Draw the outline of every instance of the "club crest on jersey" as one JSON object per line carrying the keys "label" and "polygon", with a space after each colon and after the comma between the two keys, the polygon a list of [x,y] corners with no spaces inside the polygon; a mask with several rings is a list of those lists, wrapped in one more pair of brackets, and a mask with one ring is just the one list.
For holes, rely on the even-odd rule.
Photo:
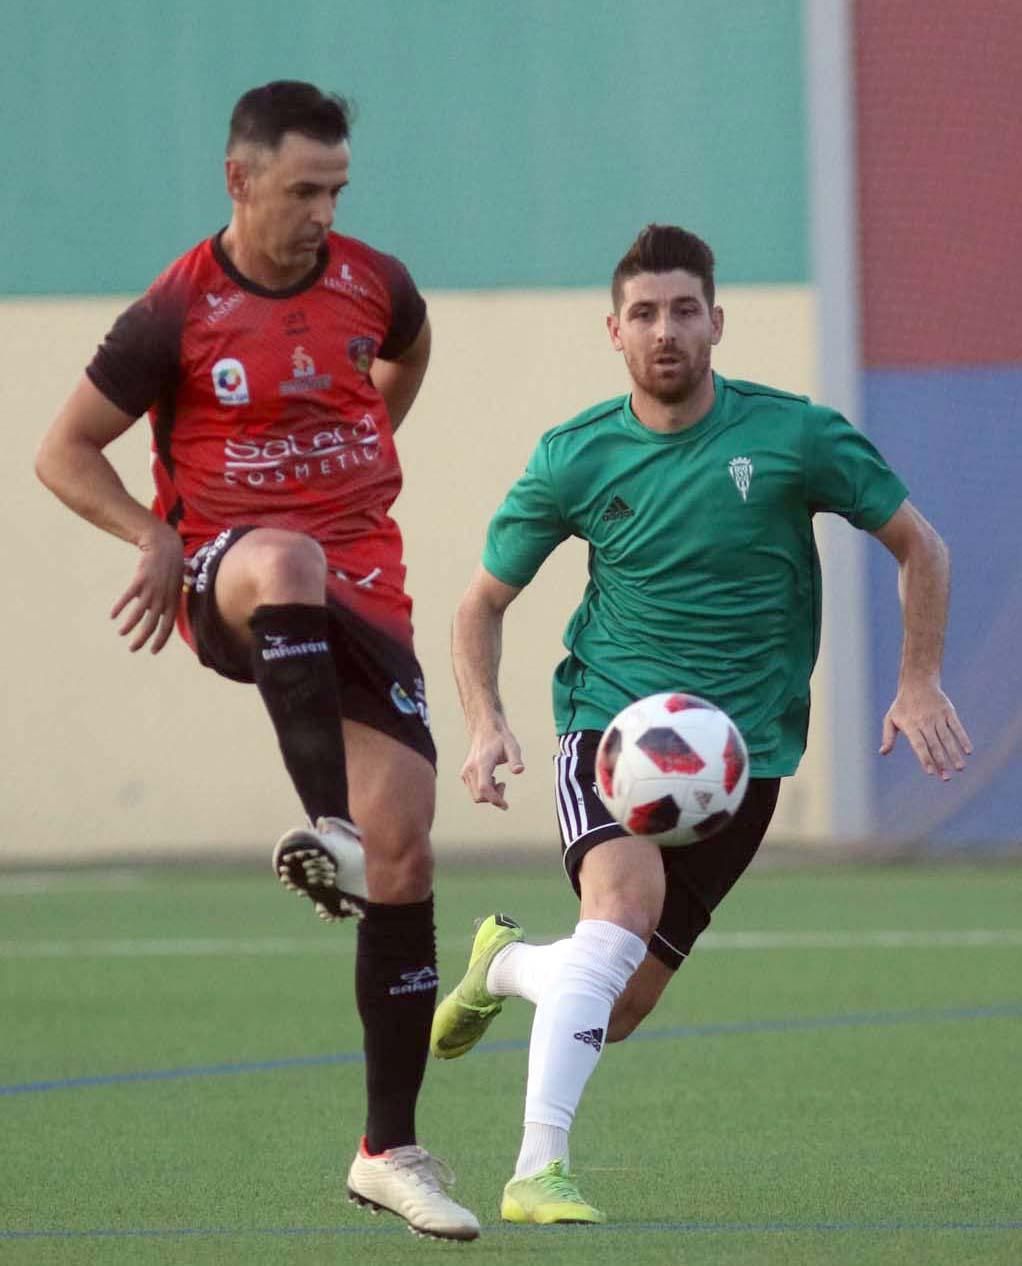
{"label": "club crest on jersey", "polygon": [[744,457],[734,457],[728,464],[728,470],[742,498],[743,502],[747,501],[749,490],[754,469],[751,459]]}
{"label": "club crest on jersey", "polygon": [[360,336],[348,340],[347,349],[349,358],[357,371],[364,375],[368,374],[374,359],[377,345],[376,340],[368,336]]}
{"label": "club crest on jersey", "polygon": [[246,373],[244,367],[240,361],[234,358],[222,358],[215,363],[211,372],[215,394],[220,403],[232,406],[248,404],[250,399]]}

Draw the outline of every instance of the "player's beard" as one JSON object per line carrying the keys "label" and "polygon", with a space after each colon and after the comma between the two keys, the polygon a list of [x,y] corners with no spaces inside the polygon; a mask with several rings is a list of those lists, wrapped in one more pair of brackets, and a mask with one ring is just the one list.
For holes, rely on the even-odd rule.
{"label": "player's beard", "polygon": [[660,403],[670,405],[683,403],[695,394],[705,380],[710,371],[711,357],[711,344],[706,340],[691,356],[679,350],[677,354],[679,362],[675,374],[666,379],[658,374],[654,355],[643,360],[641,364],[629,363],[628,368],[635,383],[642,391]]}

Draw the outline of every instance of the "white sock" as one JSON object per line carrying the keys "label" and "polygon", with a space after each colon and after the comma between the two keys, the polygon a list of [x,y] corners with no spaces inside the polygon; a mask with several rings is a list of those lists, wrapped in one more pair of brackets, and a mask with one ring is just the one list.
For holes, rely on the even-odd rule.
{"label": "white sock", "polygon": [[514,1177],[519,1178],[537,1173],[554,1159],[563,1159],[565,1169],[569,1168],[569,1154],[568,1131],[558,1127],[537,1123],[525,1124],[521,1147],[516,1166]]}
{"label": "white sock", "polygon": [[568,1134],[581,1096],[603,1049],[611,1007],[646,954],[646,946],[636,935],[606,920],[582,920],[569,940],[561,943],[537,1004],[530,1044],[525,1111],[526,1136],[522,1151],[528,1150],[528,1170],[520,1153],[516,1176],[535,1172],[567,1152],[551,1151],[557,1144],[556,1135],[529,1135],[530,1125],[551,1126]]}
{"label": "white sock", "polygon": [[537,1004],[550,979],[555,966],[571,942],[571,937],[551,944],[535,945],[516,941],[502,949],[494,958],[487,972],[486,988],[494,997],[516,996]]}

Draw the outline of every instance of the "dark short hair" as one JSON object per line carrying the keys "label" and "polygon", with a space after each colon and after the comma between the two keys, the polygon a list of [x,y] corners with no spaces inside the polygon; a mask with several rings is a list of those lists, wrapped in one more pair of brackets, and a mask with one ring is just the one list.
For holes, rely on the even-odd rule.
{"label": "dark short hair", "polygon": [[650,224],[643,229],[615,268],[611,286],[614,312],[619,310],[625,281],[641,273],[662,273],[682,269],[700,278],[708,307],[712,308],[715,300],[714,255],[709,245],[696,235],[677,226]]}
{"label": "dark short hair", "polygon": [[326,94],[312,84],[300,81],[279,80],[247,91],[236,103],[231,116],[227,147],[228,154],[239,143],[250,142],[276,150],[287,132],[296,132],[328,145],[338,144],[349,137],[352,112],[350,104],[337,94]]}

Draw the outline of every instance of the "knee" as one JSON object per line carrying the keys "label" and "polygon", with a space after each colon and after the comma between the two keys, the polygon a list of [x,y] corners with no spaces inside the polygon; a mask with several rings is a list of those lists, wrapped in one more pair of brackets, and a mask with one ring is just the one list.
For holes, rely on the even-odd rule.
{"label": "knee", "polygon": [[659,922],[662,904],[655,899],[644,900],[641,894],[634,894],[629,899],[629,894],[609,892],[595,896],[586,894],[583,904],[582,918],[610,922],[631,932],[646,944]]}
{"label": "knee", "polygon": [[297,533],[273,531],[262,534],[262,538],[253,543],[250,559],[250,573],[256,593],[256,605],[296,602],[318,604],[324,600],[327,565],[325,553],[319,543],[310,537]]}
{"label": "knee", "polygon": [[396,824],[392,827],[371,827],[363,833],[363,845],[365,850],[367,883],[370,900],[387,904],[397,904],[425,900],[432,892],[434,863],[428,832],[421,828],[402,828]]}
{"label": "knee", "polygon": [[646,841],[615,839],[599,844],[582,858],[580,878],[582,918],[608,921],[626,929],[647,943],[661,917],[665,893],[665,879],[663,862],[659,849]]}

